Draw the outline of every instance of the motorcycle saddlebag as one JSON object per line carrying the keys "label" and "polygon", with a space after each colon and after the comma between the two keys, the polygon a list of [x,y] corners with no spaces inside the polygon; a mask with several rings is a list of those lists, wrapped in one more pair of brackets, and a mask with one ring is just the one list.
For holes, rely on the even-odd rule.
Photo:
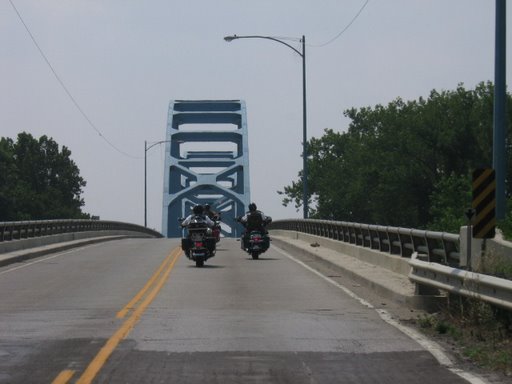
{"label": "motorcycle saddlebag", "polygon": [[206,245],[209,250],[214,250],[216,246],[216,242],[215,238],[211,237],[210,237],[206,239]]}
{"label": "motorcycle saddlebag", "polygon": [[186,251],[186,250],[190,249],[191,245],[191,240],[188,238],[182,238],[181,241],[181,246],[182,250]]}
{"label": "motorcycle saddlebag", "polygon": [[263,238],[264,241],[263,242],[264,249],[267,250],[270,246],[270,237],[267,235],[266,234]]}

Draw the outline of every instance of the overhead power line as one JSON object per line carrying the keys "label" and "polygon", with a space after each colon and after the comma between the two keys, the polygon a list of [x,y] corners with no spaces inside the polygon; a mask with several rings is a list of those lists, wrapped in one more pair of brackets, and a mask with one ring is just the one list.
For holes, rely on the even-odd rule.
{"label": "overhead power line", "polygon": [[362,12],[369,2],[369,0],[366,0],[365,2],[356,14],[344,29],[331,39],[324,43],[323,44],[315,45],[308,44],[309,46],[316,47],[323,47],[329,44],[330,44],[336,40],[345,32],[349,29]]}
{"label": "overhead power line", "polygon": [[10,3],[28,34],[39,52],[62,88],[66,94],[83,117],[86,120],[90,127],[92,127],[100,137],[116,151],[128,157],[136,159],[141,159],[142,157],[134,156],[123,151],[118,148],[110,141],[106,138],[103,134],[96,126],[78,103],[60,77],[43,51],[18,10],[12,0],[9,0]]}

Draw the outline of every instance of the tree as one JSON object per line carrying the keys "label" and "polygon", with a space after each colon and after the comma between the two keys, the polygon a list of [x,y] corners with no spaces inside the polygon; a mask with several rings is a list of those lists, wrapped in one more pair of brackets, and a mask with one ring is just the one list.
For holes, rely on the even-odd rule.
{"label": "tree", "polygon": [[0,138],[0,221],[36,220],[43,219],[83,218],[87,216],[80,210],[85,203],[80,196],[86,183],[79,174],[79,169],[71,158],[71,151],[64,145],[60,151],[58,145],[53,139],[43,136],[37,140],[31,135],[27,133],[19,133],[16,142],[9,138]]}
{"label": "tree", "polygon": [[[384,106],[352,108],[343,113],[351,119],[347,132],[339,133],[326,129],[322,138],[312,138],[308,144],[308,157],[310,193],[316,197],[316,207],[312,217],[388,225],[423,228],[431,226],[454,225],[464,218],[464,206],[468,207],[468,189],[473,169],[491,166],[492,144],[493,85],[489,83],[481,83],[473,90],[467,90],[460,84],[455,91],[432,91],[427,99],[422,98],[406,102],[399,98]],[[284,206],[294,201],[297,208],[302,204],[302,174],[299,172],[299,180],[284,188],[282,193]],[[512,99],[508,96],[509,116],[512,111]]]}

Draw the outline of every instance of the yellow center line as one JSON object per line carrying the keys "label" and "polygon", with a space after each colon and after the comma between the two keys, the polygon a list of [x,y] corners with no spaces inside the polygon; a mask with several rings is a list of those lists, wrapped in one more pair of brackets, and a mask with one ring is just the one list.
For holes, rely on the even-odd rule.
{"label": "yellow center line", "polygon": [[171,259],[171,253],[165,259],[157,270],[153,275],[147,282],[145,286],[140,290],[126,306],[116,314],[116,318],[124,318],[129,310],[133,308],[136,304],[146,293],[164,269],[166,265]]}
{"label": "yellow center line", "polygon": [[[109,339],[90,363],[76,383],[81,384],[91,383],[106,362],[117,346],[130,332],[139,320],[143,313],[156,297],[164,285],[168,278],[181,253],[181,248],[174,248],[164,262],[150,279],[154,282],[158,278],[156,284],[151,291],[115,333]],[[137,300],[133,299],[125,308],[131,307],[140,300],[144,293],[139,292],[136,296],[140,296]],[[147,285],[141,291],[146,292],[152,284]],[[65,384],[70,377],[65,381],[60,381],[54,384]],[[59,379],[66,371],[62,371],[55,380]]]}
{"label": "yellow center line", "polygon": [[68,382],[74,374],[76,372],[72,370],[64,370],[53,380],[52,384],[64,384]]}

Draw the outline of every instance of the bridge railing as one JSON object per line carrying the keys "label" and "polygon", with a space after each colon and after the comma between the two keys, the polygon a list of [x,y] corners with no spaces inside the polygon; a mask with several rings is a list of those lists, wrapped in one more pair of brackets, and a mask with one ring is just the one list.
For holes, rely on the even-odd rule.
{"label": "bridge railing", "polygon": [[337,221],[306,219],[289,219],[287,220],[277,220],[271,223],[268,229],[274,229],[296,231],[328,238],[397,255],[408,258],[415,252],[426,255],[428,261],[449,265],[460,265],[460,234],[455,234],[406,228],[374,225]]}
{"label": "bridge railing", "polygon": [[134,224],[114,221],[79,219],[67,219],[65,220],[46,220],[28,221],[6,222],[0,222],[0,242],[18,240],[55,235],[69,233],[96,231],[105,231],[105,235],[108,235],[108,231],[124,231],[135,232],[154,237],[162,237],[162,234],[154,230]]}

